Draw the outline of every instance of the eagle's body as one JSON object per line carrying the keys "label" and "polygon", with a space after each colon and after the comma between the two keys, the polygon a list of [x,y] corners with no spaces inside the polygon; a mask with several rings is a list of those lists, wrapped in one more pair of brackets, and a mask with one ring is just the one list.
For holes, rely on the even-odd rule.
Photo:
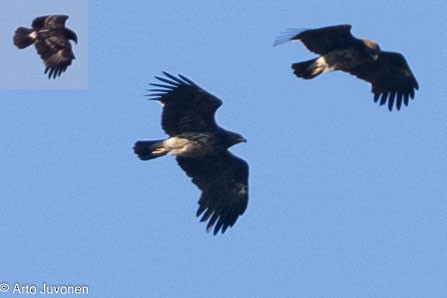
{"label": "eagle's body", "polygon": [[321,56],[307,61],[292,64],[292,68],[296,76],[305,79],[312,79],[322,73],[339,70],[347,72],[371,84],[375,101],[383,105],[388,101],[388,107],[391,112],[395,101],[398,111],[403,103],[408,106],[409,98],[413,99],[415,90],[420,88],[405,59],[401,54],[382,51],[376,42],[370,40],[356,38],[350,33],[351,25],[340,25],[301,31],[293,30],[275,40],[275,46],[289,41],[300,41],[311,51]]}
{"label": "eagle's body", "polygon": [[[356,49],[358,48],[349,48],[345,49],[341,49],[332,51],[320,57],[316,60],[316,64],[321,68],[323,72],[326,72],[338,70],[344,70],[353,69],[365,63],[373,62],[376,57],[363,52]],[[306,79],[311,79],[308,77],[302,77]]]}
{"label": "eagle's body", "polygon": [[[153,141],[145,141],[147,142],[151,142],[151,151],[146,154],[140,152],[140,158],[144,160],[155,158],[166,154],[184,157],[201,157],[215,155],[219,154],[228,148],[228,144],[224,142],[226,134],[215,132],[197,132],[189,131],[169,138],[165,140]],[[235,136],[234,142],[238,142],[240,140],[238,136]],[[149,146],[149,143],[145,144]]]}
{"label": "eagle's body", "polygon": [[240,134],[223,129],[215,123],[214,115],[222,101],[204,90],[184,76],[175,77],[167,73],[163,73],[170,79],[156,77],[166,84],[150,84],[161,89],[152,89],[154,98],[163,104],[162,127],[169,136],[167,139],[135,142],[134,151],[142,160],[148,160],[167,155],[175,155],[179,165],[202,191],[197,216],[203,215],[201,221],[208,221],[207,227],[208,231],[214,228],[214,235],[220,231],[224,232],[229,227],[233,226],[239,216],[243,214],[247,206],[248,200],[248,163],[230,153],[227,149],[245,140]]}
{"label": "eagle's body", "polygon": [[169,138],[163,142],[160,150],[166,150],[167,154],[172,154],[178,156],[193,158],[219,154],[221,152],[227,148],[219,144],[218,140],[214,134],[210,133],[187,132],[177,136]]}
{"label": "eagle's body", "polygon": [[73,31],[65,27],[65,23],[69,16],[62,15],[40,16],[33,20],[31,29],[20,27],[16,30],[13,40],[14,44],[20,49],[22,49],[34,44],[38,53],[41,57],[46,67],[45,74],[48,73],[48,78],[55,78],[63,73],[72,62],[75,57],[72,50],[70,39],[77,43],[77,36]]}

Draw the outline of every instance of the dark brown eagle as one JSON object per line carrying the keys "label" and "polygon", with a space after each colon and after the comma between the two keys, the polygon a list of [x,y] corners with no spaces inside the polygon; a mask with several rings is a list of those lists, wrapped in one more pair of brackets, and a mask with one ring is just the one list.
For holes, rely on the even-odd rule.
{"label": "dark brown eagle", "polygon": [[77,36],[73,31],[65,27],[65,23],[68,18],[66,15],[51,15],[49,16],[43,16],[35,18],[32,23],[32,29],[20,27],[16,30],[13,39],[14,44],[20,49],[26,48],[27,47],[34,43],[38,53],[43,60],[46,67],[45,74],[48,73],[48,78],[55,78],[65,72],[67,68],[75,57],[72,51],[70,40],[72,40],[77,44]]}
{"label": "dark brown eagle", "polygon": [[232,227],[238,218],[246,209],[248,201],[248,163],[226,150],[236,144],[247,141],[240,134],[226,130],[218,126],[215,120],[215,112],[222,105],[222,101],[206,91],[187,78],[179,74],[178,78],[168,73],[163,72],[167,78],[155,77],[164,84],[155,83],[149,84],[158,88],[149,90],[151,99],[160,101],[163,106],[162,119],[161,123],[164,131],[168,134],[170,138],[150,141],[137,141],[134,146],[134,151],[141,160],[150,160],[167,154],[176,155],[176,159],[179,165],[199,188],[202,192],[199,202],[197,217],[203,214],[201,221],[208,221],[207,228],[208,232],[214,228],[214,236],[221,230],[223,234],[228,227]]}
{"label": "dark brown eagle", "polygon": [[305,79],[311,79],[322,73],[338,70],[342,70],[370,83],[375,102],[380,101],[380,105],[384,105],[388,100],[388,107],[391,112],[395,101],[397,110],[401,109],[402,101],[407,106],[410,98],[414,98],[415,92],[419,87],[417,82],[404,56],[399,53],[382,51],[376,42],[366,39],[357,39],[350,33],[351,25],[340,25],[316,29],[300,31],[293,29],[276,39],[274,45],[278,45],[290,41],[301,41],[307,49],[321,56],[307,61],[292,64],[292,68],[296,76]]}

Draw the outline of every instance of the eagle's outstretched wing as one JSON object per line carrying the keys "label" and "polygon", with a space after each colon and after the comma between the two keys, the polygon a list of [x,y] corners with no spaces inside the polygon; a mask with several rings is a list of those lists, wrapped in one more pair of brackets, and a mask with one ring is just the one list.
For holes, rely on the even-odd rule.
{"label": "eagle's outstretched wing", "polygon": [[415,91],[419,89],[419,85],[410,68],[404,56],[399,53],[389,52],[382,51],[374,62],[364,64],[358,67],[346,71],[355,76],[370,83],[371,85],[371,90],[374,94],[374,101],[376,102],[380,100],[380,105],[384,105],[388,100],[388,107],[391,112],[395,101],[397,110],[400,110],[402,102],[407,106],[409,102],[409,98],[414,99]]}
{"label": "eagle's outstretched wing", "polygon": [[278,45],[290,41],[301,41],[307,49],[319,55],[323,55],[335,49],[347,48],[359,42],[351,33],[351,25],[338,25],[336,26],[322,28],[305,30],[292,29],[275,39],[274,45]]}
{"label": "eagle's outstretched wing", "polygon": [[218,155],[199,158],[189,158],[177,157],[178,165],[192,178],[192,182],[197,185],[202,192],[199,202],[199,208],[197,212],[197,216],[201,216],[201,221],[208,221],[207,228],[208,232],[214,228],[213,232],[215,236],[220,230],[224,233],[228,227],[232,227],[240,215],[242,215],[246,209],[248,201],[248,164],[242,159],[232,154],[227,150]]}
{"label": "eagle's outstretched wing", "polygon": [[157,89],[150,89],[151,93],[151,99],[158,100],[164,105],[162,115],[162,127],[169,136],[173,136],[190,131],[215,131],[220,129],[217,125],[214,118],[216,110],[221,106],[222,101],[206,91],[187,78],[181,75],[178,78],[168,73],[162,72],[168,78],[155,77],[164,84],[156,83],[149,84]]}

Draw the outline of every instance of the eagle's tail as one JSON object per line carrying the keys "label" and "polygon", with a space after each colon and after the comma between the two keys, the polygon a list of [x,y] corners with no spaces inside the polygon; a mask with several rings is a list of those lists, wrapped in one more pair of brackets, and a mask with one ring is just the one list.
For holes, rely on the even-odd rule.
{"label": "eagle's tail", "polygon": [[311,79],[317,76],[322,73],[326,69],[326,65],[322,65],[318,59],[319,58],[317,58],[306,61],[292,64],[292,68],[296,76],[305,79]]}
{"label": "eagle's tail", "polygon": [[13,39],[14,44],[20,49],[21,49],[25,48],[29,46],[33,43],[35,39],[31,34],[35,31],[32,29],[25,28],[23,27],[19,27],[15,32]]}
{"label": "eagle's tail", "polygon": [[148,160],[163,156],[167,154],[168,150],[165,149],[163,145],[163,140],[155,140],[153,141],[137,141],[133,147],[134,151],[138,156],[141,160]]}

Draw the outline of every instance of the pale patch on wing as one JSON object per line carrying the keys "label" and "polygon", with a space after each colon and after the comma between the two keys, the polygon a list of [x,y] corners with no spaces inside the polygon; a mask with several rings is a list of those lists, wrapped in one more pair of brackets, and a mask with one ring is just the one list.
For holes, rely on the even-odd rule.
{"label": "pale patch on wing", "polygon": [[66,50],[64,49],[60,49],[62,50],[59,50],[55,53],[46,61],[46,65],[51,67],[66,66],[70,65],[71,63],[72,58],[68,55],[71,53],[66,53]]}
{"label": "pale patch on wing", "polygon": [[245,185],[241,183],[236,183],[235,186],[236,191],[238,195],[245,196],[248,192],[247,185]]}
{"label": "pale patch on wing", "polygon": [[402,75],[405,77],[411,77],[413,75],[409,69],[403,69],[402,71]]}

